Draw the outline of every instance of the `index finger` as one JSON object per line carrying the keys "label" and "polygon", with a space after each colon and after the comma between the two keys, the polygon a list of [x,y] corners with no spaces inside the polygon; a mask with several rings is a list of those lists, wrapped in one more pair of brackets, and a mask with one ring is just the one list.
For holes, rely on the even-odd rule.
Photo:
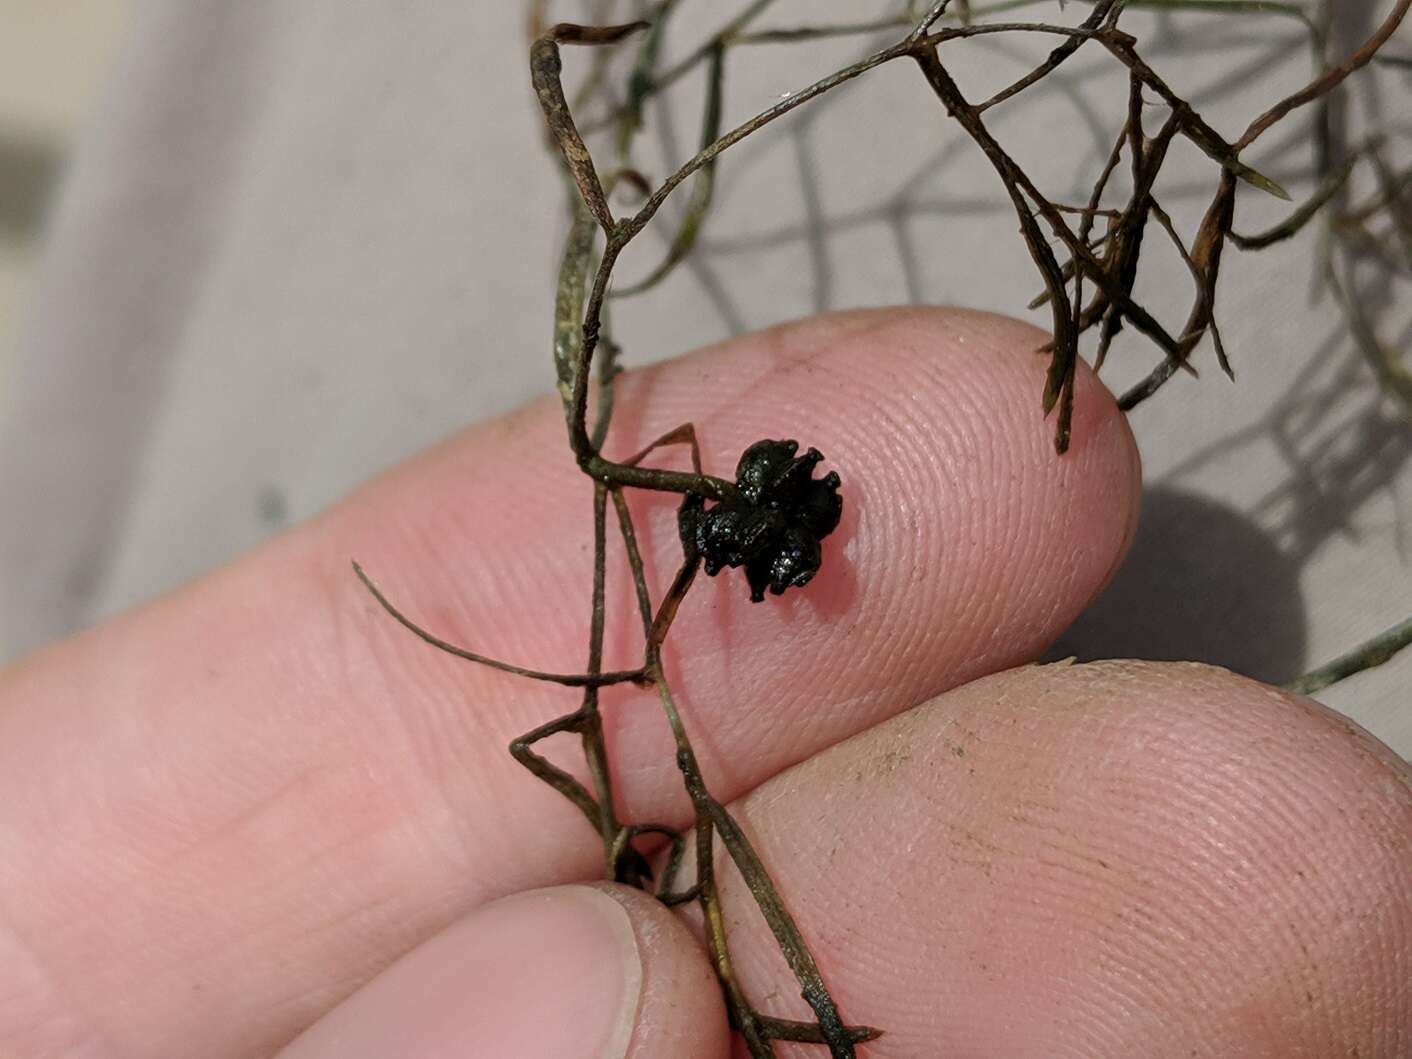
{"label": "index finger", "polygon": [[[22,958],[10,974],[29,1024],[109,1041],[118,1053],[264,1055],[395,957],[469,908],[509,892],[597,875],[602,850],[581,817],[507,758],[507,741],[574,706],[574,693],[472,666],[419,642],[385,616],[349,575],[347,558],[360,557],[408,613],[447,639],[532,667],[559,670],[583,665],[591,574],[591,485],[568,457],[559,408],[545,402],[464,435],[374,483],[331,512],[186,590],[18,666],[0,679],[0,902]],[[1039,330],[986,314],[902,309],[825,317],[755,335],[622,379],[612,452],[629,453],[684,420],[695,419],[709,467],[722,472],[751,441],[788,434],[821,449],[844,478],[844,519],[810,588],[757,606],[729,573],[696,587],[674,627],[668,666],[714,794],[727,800],[820,750],[959,682],[1035,657],[1100,589],[1121,558],[1134,525],[1140,475],[1131,438],[1109,395],[1088,372],[1078,378],[1073,449],[1060,459],[1037,408],[1043,369]],[[624,819],[685,819],[668,733],[652,700],[621,688],[603,697]],[[671,497],[633,498],[655,586],[680,560]],[[642,637],[621,565],[610,570],[607,668],[636,665]]]}

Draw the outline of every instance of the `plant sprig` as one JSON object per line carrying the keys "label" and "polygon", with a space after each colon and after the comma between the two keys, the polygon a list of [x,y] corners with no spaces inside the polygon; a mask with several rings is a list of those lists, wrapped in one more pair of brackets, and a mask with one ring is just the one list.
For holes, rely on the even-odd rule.
{"label": "plant sprig", "polygon": [[[662,660],[662,647],[703,562],[697,536],[683,531],[683,561],[662,599],[652,599],[625,491],[643,489],[680,494],[685,512],[745,503],[742,483],[704,473],[695,429],[685,423],[622,462],[601,454],[610,429],[619,349],[609,333],[608,301],[647,293],[690,256],[712,205],[717,161],[732,147],[801,107],[895,60],[912,61],[943,114],[985,155],[1009,201],[1044,290],[1031,306],[1048,305],[1053,322],[1041,411],[1056,414],[1055,446],[1062,454],[1071,441],[1075,381],[1081,341],[1096,330],[1095,364],[1101,367],[1118,332],[1128,328],[1149,339],[1163,356],[1157,368],[1119,400],[1129,410],[1156,393],[1177,371],[1195,372],[1190,358],[1209,333],[1221,368],[1233,371],[1216,319],[1216,293],[1225,247],[1254,252],[1289,238],[1342,202],[1354,167],[1368,159],[1381,185],[1375,199],[1339,211],[1324,245],[1324,273],[1380,377],[1412,407],[1412,378],[1378,340],[1360,307],[1339,250],[1358,238],[1412,259],[1412,179],[1385,164],[1375,143],[1343,160],[1324,149],[1318,189],[1281,224],[1250,236],[1233,229],[1241,184],[1287,200],[1285,189],[1241,157],[1264,134],[1307,105],[1319,104],[1316,128],[1329,139],[1328,99],[1348,77],[1373,60],[1406,15],[1412,0],[1399,0],[1369,40],[1340,62],[1325,59],[1332,2],[1319,6],[1261,0],[1084,0],[1087,14],[1077,25],[992,20],[1046,0],[908,3],[897,15],[869,22],[754,29],[774,0],[751,0],[674,65],[658,70],[664,35],[679,0],[638,1],[630,21],[611,23],[612,0],[598,0],[596,25],[548,22],[546,0],[532,0],[530,74],[548,135],[567,177],[571,209],[555,298],[553,359],[572,457],[593,482],[594,563],[586,664],[579,674],[528,670],[449,643],[410,621],[355,563],[357,575],[392,617],[435,648],[512,674],[581,689],[580,706],[513,741],[514,758],[572,802],[601,836],[605,877],[653,891],[667,904],[696,903],[730,1017],[753,1059],[773,1056],[775,1040],[825,1045],[834,1059],[849,1059],[880,1031],[846,1024],[799,927],[746,834],[708,786]],[[1239,138],[1229,142],[1143,58],[1140,39],[1119,27],[1126,10],[1139,9],[1295,18],[1307,28],[1318,67],[1308,85],[1257,114]],[[988,126],[987,113],[1023,97],[1083,50],[1107,55],[1122,76],[1129,106],[1106,162],[1083,207],[1055,201],[1041,189]],[[678,887],[688,836],[663,823],[627,823],[618,818],[599,705],[600,688],[627,683],[655,689],[674,740],[676,760],[692,809],[693,879]],[[894,30],[906,35],[722,131],[722,88],[733,49]],[[716,873],[718,844],[740,874],[815,1016],[809,1023],[766,1014],[746,995],[734,968]],[[655,186],[633,165],[633,146],[645,122],[645,103],[705,64],[707,89],[698,151]],[[981,102],[970,101],[943,61],[947,50],[982,36],[1033,34],[1055,40],[1045,60]],[[643,639],[642,664],[631,670],[603,671],[609,503],[631,575]],[[1158,179],[1178,138],[1197,146],[1216,166],[1213,196],[1195,233],[1185,238],[1158,199]],[[1134,293],[1153,221],[1187,266],[1194,292],[1185,322],[1173,332]],[[694,189],[664,258],[640,281],[613,289],[614,271],[624,249],[652,222],[668,198],[690,180]],[[533,749],[541,740],[564,731],[580,736],[590,779],[587,786]],[[563,84],[563,48],[575,44],[595,51],[587,76],[571,102]],[[1357,656],[1309,679],[1340,676],[1408,642],[1405,624]],[[621,98],[612,94],[611,54],[635,40],[636,52]],[[601,167],[584,136],[613,132],[613,163]],[[649,462],[671,446],[687,448],[691,470],[673,470]],[[1126,200],[1107,205],[1112,179],[1126,158],[1132,180]],[[613,207],[622,185],[642,196],[636,208],[620,218]],[[669,853],[655,877],[644,838],[666,843]],[[1373,234],[1368,226],[1384,215],[1392,219],[1392,236]],[[1159,127],[1149,134],[1147,112],[1154,103],[1166,111]],[[576,113],[597,104],[601,115],[580,127]],[[597,367],[597,404],[592,427],[588,411]]]}

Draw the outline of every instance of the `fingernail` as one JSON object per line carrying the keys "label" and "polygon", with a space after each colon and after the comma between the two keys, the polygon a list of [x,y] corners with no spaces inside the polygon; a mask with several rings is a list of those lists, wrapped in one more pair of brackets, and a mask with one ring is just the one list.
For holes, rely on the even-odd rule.
{"label": "fingernail", "polygon": [[642,988],[642,963],[631,922],[623,907],[602,891],[581,885],[523,893],[485,906],[410,953],[343,1004],[282,1053],[281,1059],[383,1059],[389,1056],[513,1056],[519,1059],[624,1059],[630,1043]]}

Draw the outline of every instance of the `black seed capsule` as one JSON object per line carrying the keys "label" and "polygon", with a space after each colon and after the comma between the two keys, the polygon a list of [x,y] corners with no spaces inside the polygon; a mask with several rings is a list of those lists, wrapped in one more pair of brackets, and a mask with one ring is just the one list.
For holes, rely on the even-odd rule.
{"label": "black seed capsule", "polygon": [[679,512],[679,528],[685,549],[699,553],[707,573],[713,576],[724,567],[744,567],[753,602],[763,600],[766,590],[777,595],[808,583],[820,567],[822,556],[820,541],[838,526],[842,506],[837,473],[831,472],[819,480],[812,476],[823,455],[812,447],[799,457],[795,440],[764,440],[751,445],[740,457],[736,473],[737,496],[707,508],[701,496],[687,496]]}

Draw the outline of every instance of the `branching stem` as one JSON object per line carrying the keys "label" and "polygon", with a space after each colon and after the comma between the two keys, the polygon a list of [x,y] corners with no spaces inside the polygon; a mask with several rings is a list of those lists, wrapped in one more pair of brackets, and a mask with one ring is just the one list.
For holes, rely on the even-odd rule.
{"label": "branching stem", "polygon": [[[825,1045],[834,1059],[851,1059],[878,1031],[846,1025],[801,931],[747,834],[709,788],[663,666],[662,648],[703,563],[691,533],[683,533],[684,561],[656,604],[626,494],[630,488],[680,494],[698,513],[706,502],[739,503],[750,487],[705,473],[694,427],[677,427],[624,461],[605,458],[620,351],[609,332],[608,301],[650,291],[690,254],[712,205],[717,165],[724,152],[806,105],[896,59],[911,59],[947,116],[989,162],[1015,214],[1021,236],[1045,290],[1034,306],[1048,304],[1053,322],[1041,410],[1056,413],[1055,444],[1061,453],[1069,446],[1080,343],[1096,327],[1098,368],[1118,334],[1128,327],[1156,345],[1164,359],[1119,402],[1131,410],[1182,370],[1195,375],[1190,357],[1209,333],[1221,368],[1232,371],[1215,315],[1217,284],[1226,242],[1252,252],[1293,236],[1341,200],[1360,157],[1371,157],[1382,190],[1373,201],[1348,209],[1326,231],[1323,270],[1379,378],[1412,407],[1412,377],[1379,341],[1352,288],[1351,266],[1338,264],[1334,247],[1357,238],[1412,261],[1412,174],[1392,170],[1373,144],[1336,164],[1328,99],[1347,78],[1374,58],[1403,20],[1412,0],[1398,0],[1372,37],[1341,63],[1325,59],[1333,6],[1326,0],[1317,19],[1302,4],[1267,0],[1085,0],[1087,15],[1078,25],[990,20],[1041,0],[909,2],[905,13],[868,22],[751,30],[774,0],[752,0],[671,68],[656,69],[676,0],[634,4],[635,21],[609,26],[549,25],[546,0],[533,0],[530,75],[551,142],[563,166],[571,207],[555,299],[553,356],[571,452],[593,483],[594,560],[586,672],[551,673],[505,663],[448,642],[416,624],[395,607],[355,562],[355,571],[374,598],[401,625],[443,652],[508,673],[583,689],[579,707],[512,742],[513,757],[579,808],[602,841],[605,876],[654,892],[666,903],[699,905],[705,939],[731,1018],[753,1059],[769,1059],[775,1040]],[[1309,84],[1258,115],[1234,144],[1223,138],[1141,54],[1141,41],[1118,26],[1125,11],[1135,9],[1292,17],[1307,27],[1319,68]],[[987,124],[989,111],[1023,96],[1086,47],[1123,75],[1128,115],[1083,206],[1072,206],[1046,195]],[[688,841],[671,824],[624,824],[618,817],[600,707],[600,688],[626,684],[654,688],[673,739],[677,766],[692,807],[693,879],[677,888]],[[726,57],[733,47],[886,31],[905,26],[903,37],[783,98],[722,133]],[[1288,199],[1284,187],[1243,160],[1242,152],[1293,112],[1316,101],[1320,185],[1284,222],[1250,237],[1233,231],[1239,183]],[[769,1015],[754,1008],[735,971],[717,874],[718,842],[755,902],[815,1016],[809,1023]],[[632,158],[648,100],[705,63],[708,69],[700,141],[695,153],[654,187]],[[1058,38],[1049,54],[1028,72],[978,103],[971,103],[942,60],[942,48],[978,38],[1019,33]],[[611,502],[630,574],[644,647],[640,668],[605,672],[607,505]],[[1184,324],[1175,336],[1136,295],[1148,223],[1155,219],[1187,267],[1194,294]],[[1193,144],[1215,162],[1215,189],[1200,225],[1189,241],[1157,200],[1159,177],[1178,138]],[[638,284],[613,288],[614,270],[625,248],[652,223],[673,193],[690,180],[694,189],[664,258]],[[1412,619],[1293,685],[1306,693],[1383,661],[1412,641]],[[541,740],[566,732],[580,736],[588,785],[535,750]],[[601,48],[571,105],[563,87],[563,45]],[[623,94],[608,90],[615,64],[606,50],[641,33]],[[690,447],[689,471],[647,464],[654,453],[677,444]],[[584,134],[612,129],[611,165],[599,169]],[[1122,205],[1105,205],[1125,153],[1131,165],[1131,186]],[[626,217],[614,214],[615,188],[634,188],[643,198]],[[647,838],[670,847],[654,885],[648,858]],[[1380,241],[1367,225],[1386,210],[1394,235]],[[574,111],[595,101],[604,117],[579,127]],[[1146,134],[1145,107],[1165,110],[1158,132]],[[596,418],[589,428],[593,368],[597,367]]]}

